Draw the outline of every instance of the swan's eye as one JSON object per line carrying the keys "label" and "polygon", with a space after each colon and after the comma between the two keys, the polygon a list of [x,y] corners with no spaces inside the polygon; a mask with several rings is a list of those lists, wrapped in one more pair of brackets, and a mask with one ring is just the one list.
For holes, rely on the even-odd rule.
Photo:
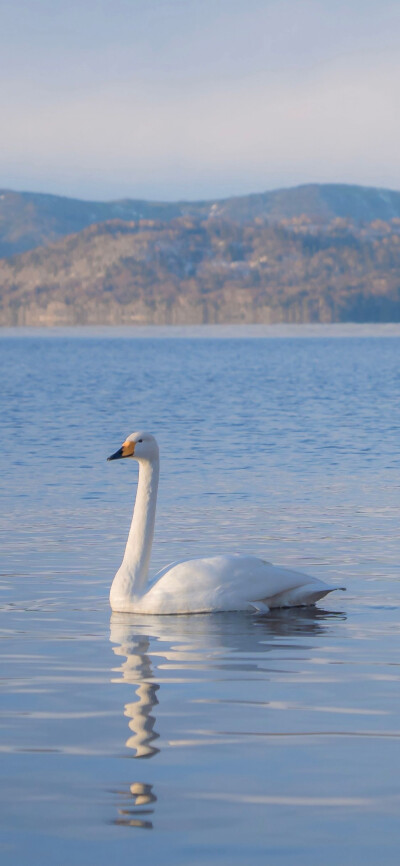
{"label": "swan's eye", "polygon": [[138,441],[138,444],[143,442],[142,438],[141,440],[140,438]]}

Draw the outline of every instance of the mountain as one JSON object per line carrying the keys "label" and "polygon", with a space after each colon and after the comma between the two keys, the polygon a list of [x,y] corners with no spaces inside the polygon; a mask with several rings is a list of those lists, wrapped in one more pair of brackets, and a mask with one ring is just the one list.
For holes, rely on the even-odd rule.
{"label": "mountain", "polygon": [[114,219],[130,221],[142,218],[170,220],[183,214],[179,204],[160,203],[135,200],[124,200],[106,203],[85,201],[53,195],[0,190],[0,258],[29,250],[39,246],[47,245],[67,235],[81,231],[89,225]]}
{"label": "mountain", "polygon": [[157,202],[129,199],[111,202],[94,202],[51,195],[0,190],[0,256],[5,257],[50,244],[67,235],[81,231],[91,225],[102,222],[117,219],[129,222],[140,219],[170,221],[182,217],[204,220],[215,219],[242,224],[250,223],[257,219],[271,223],[277,223],[305,215],[318,224],[326,224],[336,217],[350,219],[357,223],[370,222],[378,219],[386,221],[400,216],[400,192],[382,189],[338,184],[310,184],[292,188],[204,202]]}
{"label": "mountain", "polygon": [[[109,324],[131,323],[180,324],[211,322],[267,322],[400,321],[400,217],[357,224],[347,219],[326,217],[328,208],[340,209],[341,192],[317,188],[313,193],[319,206],[326,208],[324,217],[287,217],[279,222],[258,217],[251,222],[214,215],[210,218],[186,216],[159,220],[112,220],[93,225],[47,246],[0,260],[0,325]],[[358,214],[380,201],[377,191],[373,197],[370,191],[359,207],[354,193],[348,196]],[[392,215],[397,193],[382,201],[382,209]],[[279,212],[276,200],[272,212]]]}

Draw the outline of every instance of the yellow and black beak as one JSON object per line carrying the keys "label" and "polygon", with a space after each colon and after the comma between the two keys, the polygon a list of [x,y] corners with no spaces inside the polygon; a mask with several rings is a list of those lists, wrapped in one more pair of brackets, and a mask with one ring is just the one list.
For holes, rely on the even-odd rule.
{"label": "yellow and black beak", "polygon": [[132,441],[127,440],[117,451],[107,458],[107,461],[111,461],[128,457],[132,457],[134,454],[135,446],[135,442],[130,442]]}

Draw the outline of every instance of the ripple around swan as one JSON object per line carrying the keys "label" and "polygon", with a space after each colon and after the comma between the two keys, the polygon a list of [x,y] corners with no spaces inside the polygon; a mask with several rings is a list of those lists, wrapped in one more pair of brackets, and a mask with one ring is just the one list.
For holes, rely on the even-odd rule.
{"label": "ripple around swan", "polygon": [[[62,337],[0,339],[0,362],[13,372],[4,376],[8,412],[0,413],[2,478],[10,494],[2,516],[1,607],[4,668],[0,717],[2,764],[1,820],[3,853],[21,866],[41,866],[45,862],[107,865],[118,858],[183,866],[281,863],[290,866],[397,864],[399,846],[397,759],[400,734],[399,659],[398,432],[400,425],[400,381],[398,373],[399,338],[197,340]],[[125,541],[133,499],[134,469],[111,474],[104,459],[132,426],[152,428],[160,440],[163,467],[153,569],[177,558],[212,552],[240,548],[347,586],[347,594],[332,596],[315,609],[275,611],[267,616],[241,614],[166,618],[110,614],[107,593]],[[16,453],[16,434],[24,444],[23,453]],[[127,384],[126,370],[136,371]]]}

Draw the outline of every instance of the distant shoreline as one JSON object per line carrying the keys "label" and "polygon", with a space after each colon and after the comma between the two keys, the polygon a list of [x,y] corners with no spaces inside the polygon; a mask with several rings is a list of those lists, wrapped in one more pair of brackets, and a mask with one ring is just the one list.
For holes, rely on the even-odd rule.
{"label": "distant shoreline", "polygon": [[63,337],[76,338],[167,339],[240,339],[331,338],[400,337],[400,323],[372,323],[286,324],[280,323],[273,325],[221,325],[189,325],[185,326],[165,325],[120,326],[116,325],[66,326],[30,327],[32,326],[0,327],[0,339],[16,337],[45,338]]}

